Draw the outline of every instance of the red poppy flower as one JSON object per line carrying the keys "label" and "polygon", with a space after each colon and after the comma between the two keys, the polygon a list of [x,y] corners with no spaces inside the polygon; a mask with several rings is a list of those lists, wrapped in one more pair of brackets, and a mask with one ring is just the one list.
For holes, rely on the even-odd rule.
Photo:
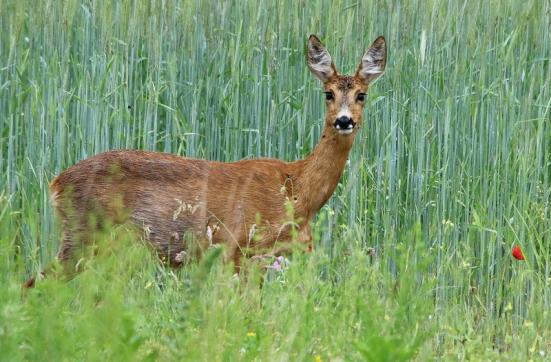
{"label": "red poppy flower", "polygon": [[514,246],[512,250],[512,255],[515,259],[519,260],[523,260],[525,259],[522,251],[520,247],[521,246]]}

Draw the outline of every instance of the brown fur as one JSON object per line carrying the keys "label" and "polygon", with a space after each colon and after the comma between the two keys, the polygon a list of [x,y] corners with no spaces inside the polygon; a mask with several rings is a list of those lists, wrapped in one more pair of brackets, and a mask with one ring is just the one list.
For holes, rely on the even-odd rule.
{"label": "brown fur", "polygon": [[[338,75],[332,62],[333,75],[323,83],[325,90],[334,92],[335,100],[327,102],[326,124],[320,142],[307,158],[294,162],[285,162],[274,159],[257,159],[226,163],[186,158],[164,153],[129,150],[121,150],[106,152],[80,162],[60,174],[50,185],[52,200],[62,221],[63,233],[58,259],[68,267],[75,262],[75,251],[93,240],[95,232],[108,222],[116,224],[130,222],[143,232],[145,238],[164,260],[175,266],[184,263],[189,249],[189,234],[199,241],[201,250],[218,243],[227,245],[228,257],[238,266],[242,257],[269,252],[276,254],[288,249],[294,227],[297,232],[297,241],[309,249],[313,248],[310,224],[313,217],[332,195],[340,179],[358,128],[348,135],[340,135],[332,125],[342,103],[346,101],[357,125],[361,125],[364,103],[356,101],[357,93],[367,91],[368,83],[356,74],[354,77]],[[317,38],[310,37],[310,43],[314,43],[316,52],[325,50]],[[292,219],[288,216],[289,205],[293,211]],[[35,285],[32,279],[27,286]]]}

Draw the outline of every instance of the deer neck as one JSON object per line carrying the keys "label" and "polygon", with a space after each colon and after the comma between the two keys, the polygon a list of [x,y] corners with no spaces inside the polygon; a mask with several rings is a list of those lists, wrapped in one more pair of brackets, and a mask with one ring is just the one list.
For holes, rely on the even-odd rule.
{"label": "deer neck", "polygon": [[301,161],[295,162],[298,168],[297,173],[297,184],[298,198],[300,205],[304,207],[307,215],[304,215],[309,219],[324,205],[333,193],[342,175],[355,137],[355,133],[345,136],[337,134],[333,127],[326,126],[319,142],[311,154]]}

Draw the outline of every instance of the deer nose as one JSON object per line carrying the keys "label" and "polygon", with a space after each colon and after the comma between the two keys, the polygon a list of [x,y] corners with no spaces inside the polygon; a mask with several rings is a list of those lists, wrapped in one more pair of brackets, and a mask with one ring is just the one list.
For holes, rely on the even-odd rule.
{"label": "deer nose", "polygon": [[337,130],[341,130],[345,131],[354,129],[355,123],[350,117],[346,116],[342,116],[338,118],[337,118],[334,124],[334,126]]}

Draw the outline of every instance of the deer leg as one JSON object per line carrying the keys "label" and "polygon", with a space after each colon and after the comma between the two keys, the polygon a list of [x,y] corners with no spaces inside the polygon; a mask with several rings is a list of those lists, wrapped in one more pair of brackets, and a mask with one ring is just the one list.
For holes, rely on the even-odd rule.
{"label": "deer leg", "polygon": [[[61,264],[63,268],[63,274],[70,277],[76,273],[74,253],[76,248],[81,248],[81,245],[77,246],[75,242],[72,239],[69,233],[64,232],[61,242],[61,246],[57,256],[57,259]],[[37,278],[35,277],[30,277],[24,284],[23,282],[22,288],[25,289],[34,288],[36,284]],[[52,265],[49,265],[45,268],[39,273],[41,278],[54,274],[52,271]]]}
{"label": "deer leg", "polygon": [[312,252],[313,250],[313,240],[310,225],[308,222],[307,224],[302,227],[299,232],[297,240],[300,244],[305,245],[305,251],[308,252]]}
{"label": "deer leg", "polygon": [[70,235],[66,234],[62,240],[62,244],[59,251],[57,255],[57,259],[62,265],[64,274],[74,274],[78,270],[77,266],[78,262],[75,254],[78,249],[82,250],[83,246],[73,240]]}
{"label": "deer leg", "polygon": [[[27,289],[34,288],[36,283],[36,277],[31,277],[22,285],[22,289]],[[46,273],[45,271],[42,271],[39,273],[41,277],[45,277]]]}

